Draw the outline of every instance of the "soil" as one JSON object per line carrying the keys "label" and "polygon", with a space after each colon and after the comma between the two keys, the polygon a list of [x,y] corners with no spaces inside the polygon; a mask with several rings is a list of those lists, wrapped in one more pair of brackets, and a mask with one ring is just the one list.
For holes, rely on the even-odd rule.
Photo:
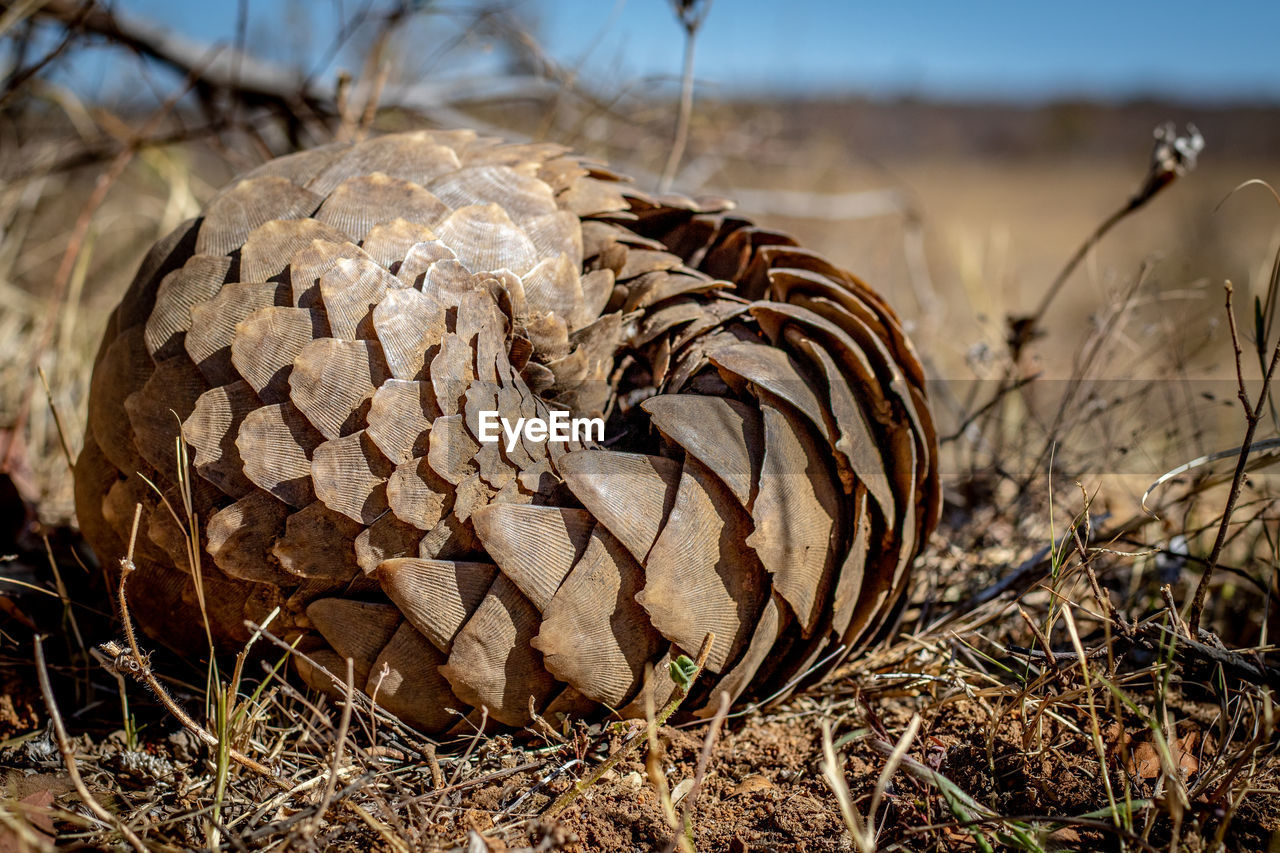
{"label": "soil", "polygon": [[[1170,752],[1192,797],[1182,812],[1180,850],[1208,850],[1219,833],[1226,850],[1266,850],[1280,831],[1280,766],[1255,699],[1243,692],[1216,693],[1211,683],[1174,681],[1160,694],[1146,659],[1098,661],[1097,672],[1120,684],[1133,706],[1120,706],[1095,688],[1086,702],[1078,669],[1027,681],[1026,663],[1007,656],[1007,646],[1032,641],[1007,622],[986,627],[987,675],[958,663],[960,648],[934,637],[924,647],[906,642],[848,666],[832,679],[778,706],[733,717],[722,727],[697,794],[688,794],[710,727],[707,723],[660,728],[657,765],[681,815],[694,795],[690,827],[697,851],[844,851],[856,849],[824,772],[823,728],[830,728],[856,814],[866,815],[886,762],[871,742],[896,743],[917,713],[922,721],[907,755],[919,772],[897,771],[884,785],[876,815],[880,844],[920,850],[1028,849],[1018,830],[1042,849],[1120,849],[1123,836],[1131,849],[1168,849],[1174,842],[1159,743],[1148,725],[1160,706],[1170,722]],[[340,787],[316,834],[307,818],[320,797],[318,784],[262,813],[279,791],[232,764],[220,817],[252,839],[338,850],[388,849],[387,832],[422,850],[641,851],[669,849],[675,835],[651,775],[643,743],[550,821],[540,817],[557,797],[644,727],[633,723],[616,730],[580,725],[560,743],[546,735],[499,736],[440,745],[438,778],[426,747],[406,736],[353,723]],[[0,624],[12,655],[0,665],[0,766],[8,808],[24,813],[34,838],[96,843],[79,822],[85,807],[70,784],[30,662],[15,651],[32,648],[33,626],[43,626],[57,701],[73,738],[77,765],[94,796],[150,833],[150,839],[184,847],[205,845],[216,756],[136,684],[125,688],[138,730],[136,747],[121,730],[119,683],[79,651],[56,608],[35,594],[13,596]],[[272,760],[295,786],[324,775],[332,759],[333,705],[278,686],[252,730],[258,744],[290,730],[309,732]],[[202,672],[158,649],[151,662],[193,717],[202,715]],[[968,814],[937,780],[947,780],[1000,819],[965,825]],[[1122,831],[1111,825],[1105,775],[1118,802],[1135,801],[1133,824]],[[93,638],[111,637],[107,601],[100,601],[82,627]],[[13,829],[0,827],[0,853],[21,849]],[[241,749],[260,750],[245,731],[236,737]],[[947,559],[934,555],[925,576]]]}

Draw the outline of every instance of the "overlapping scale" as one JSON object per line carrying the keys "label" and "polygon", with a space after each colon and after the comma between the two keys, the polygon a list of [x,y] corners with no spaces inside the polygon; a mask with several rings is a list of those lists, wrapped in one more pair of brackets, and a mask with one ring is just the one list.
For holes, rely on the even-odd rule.
{"label": "overlapping scale", "polygon": [[190,307],[191,327],[183,339],[187,354],[205,376],[211,386],[228,384],[242,378],[232,361],[232,345],[237,333],[238,325],[256,311],[275,306],[283,307],[290,304],[288,286],[278,283],[235,282],[224,284],[214,298]]}
{"label": "overlapping scale", "polygon": [[250,232],[240,251],[240,280],[254,282],[274,280],[286,272],[294,256],[317,240],[329,242],[342,242],[345,238],[344,233],[313,219],[274,219],[259,226]]}
{"label": "overlapping scale", "polygon": [[232,259],[222,255],[194,255],[180,269],[171,272],[162,279],[157,290],[155,306],[146,322],[144,335],[148,351],[155,360],[163,360],[181,351],[184,333],[191,328],[191,308],[213,297],[221,288],[232,265]]}
{"label": "overlapping scale", "polygon": [[715,635],[706,664],[712,672],[720,673],[733,663],[750,637],[769,592],[768,582],[759,560],[745,541],[751,527],[750,518],[708,468],[689,458],[682,469],[676,500],[658,537],[644,560],[646,585],[636,598],[648,613],[655,627],[681,648],[696,651],[708,633]]}
{"label": "overlapping scale", "polygon": [[[111,568],[122,553],[138,504],[143,515],[131,588],[137,620],[162,641],[191,648],[203,643],[183,524],[165,504],[179,504],[177,439],[187,442],[212,632],[229,649],[244,641],[243,619],[281,605],[278,627],[309,657],[297,670],[312,685],[333,693],[350,657],[358,687],[377,695],[378,704],[429,733],[449,733],[481,713],[506,726],[526,726],[535,714],[643,713],[643,674],[653,665],[658,702],[675,689],[665,666],[713,633],[707,685],[689,711],[712,714],[711,686],[753,698],[816,676],[881,633],[906,591],[911,561],[927,540],[939,509],[936,442],[919,362],[893,311],[868,285],[781,234],[755,226],[722,201],[648,196],[605,167],[584,163],[553,144],[506,145],[465,132],[422,131],[333,146],[267,163],[216,195],[201,219],[185,224],[154,249],[110,323],[94,373],[85,449],[76,467],[76,496],[83,532]],[[608,418],[607,441],[524,433],[519,420],[550,417]]]}
{"label": "overlapping scale", "polygon": [[443,219],[451,209],[437,197],[422,187],[410,181],[392,177],[380,172],[349,178],[340,184],[328,195],[315,214],[316,219],[339,230],[355,241],[363,241],[375,226],[399,219],[429,226]]}
{"label": "overlapping scale", "polygon": [[264,403],[279,403],[289,399],[290,379],[295,363],[305,347],[327,331],[327,318],[321,313],[308,308],[273,307],[256,310],[237,325],[231,348],[231,363]]}

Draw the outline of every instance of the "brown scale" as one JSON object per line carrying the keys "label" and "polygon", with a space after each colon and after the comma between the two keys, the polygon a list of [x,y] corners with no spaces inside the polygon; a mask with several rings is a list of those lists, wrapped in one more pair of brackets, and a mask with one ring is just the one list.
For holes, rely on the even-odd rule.
{"label": "brown scale", "polygon": [[[738,701],[820,676],[882,633],[906,591],[912,562],[934,526],[940,505],[936,443],[919,360],[890,307],[857,276],[734,213],[730,202],[647,195],[620,175],[549,144],[508,145],[464,131],[419,131],[303,152],[265,164],[232,183],[149,254],[110,323],[95,367],[85,448],[76,467],[76,498],[83,531],[109,568],[122,556],[137,505],[143,508],[130,593],[136,620],[158,640],[197,653],[207,642],[190,562],[176,439],[186,440],[209,634],[224,651],[245,642],[244,621],[281,606],[280,628],[299,648],[298,673],[315,688],[337,690],[350,657],[357,683],[384,707],[429,734],[464,730],[484,715],[504,726],[527,726],[531,715],[641,715],[644,672],[652,666],[658,702],[675,690],[666,665],[716,635],[693,713],[712,714],[716,686]],[[482,441],[482,411],[511,420],[566,415],[610,419],[607,441]]]}

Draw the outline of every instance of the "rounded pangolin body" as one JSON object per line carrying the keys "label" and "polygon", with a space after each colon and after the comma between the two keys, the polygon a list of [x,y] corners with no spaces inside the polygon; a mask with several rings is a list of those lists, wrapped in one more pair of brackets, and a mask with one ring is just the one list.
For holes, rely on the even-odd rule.
{"label": "rounded pangolin body", "polygon": [[[906,591],[910,565],[932,529],[939,509],[936,448],[919,361],[885,301],[848,272],[731,212],[728,202],[648,195],[610,171],[548,144],[506,145],[465,132],[417,132],[303,152],[267,163],[224,188],[203,211],[154,247],[110,321],[94,372],[85,447],[76,466],[78,515],[87,538],[110,567],[124,554],[136,505],[143,507],[128,592],[133,615],[153,637],[175,648],[204,648],[206,628],[228,650],[246,641],[245,623],[280,608],[276,629],[298,642],[301,677],[330,691],[351,657],[357,685],[377,694],[379,704],[427,732],[444,732],[483,706],[501,725],[525,726],[533,714],[635,713],[647,663],[655,665],[657,702],[672,690],[665,661],[697,650],[714,631],[703,687],[759,698],[866,645],[894,614]],[[480,421],[550,420],[557,411],[608,421],[608,436],[492,438]]]}

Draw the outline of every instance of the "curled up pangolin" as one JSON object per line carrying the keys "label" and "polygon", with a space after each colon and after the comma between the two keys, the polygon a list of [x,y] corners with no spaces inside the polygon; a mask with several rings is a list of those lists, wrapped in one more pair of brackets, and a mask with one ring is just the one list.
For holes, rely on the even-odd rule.
{"label": "curled up pangolin", "polygon": [[[673,690],[666,662],[715,636],[693,710],[706,712],[712,687],[739,697],[765,697],[807,672],[812,679],[872,641],[902,605],[912,564],[939,512],[937,452],[920,363],[893,312],[864,282],[790,239],[734,214],[728,202],[646,194],[610,170],[549,144],[505,144],[462,131],[394,134],[285,156],[240,177],[152,249],[110,321],[94,370],[85,447],[76,466],[77,509],[83,533],[109,568],[124,555],[137,504],[143,508],[128,591],[131,613],[153,638],[177,649],[207,650],[205,627],[225,650],[247,640],[246,622],[281,608],[273,629],[298,642],[301,678],[326,690],[352,657],[357,686],[376,692],[378,703],[426,732],[445,732],[482,706],[502,725],[523,726],[536,714],[636,714],[646,666],[654,663],[656,702]],[[482,418],[549,420],[553,411],[606,420],[605,440],[592,430],[547,441],[531,432],[484,442]],[[188,518],[196,519],[199,566],[188,557]]]}

